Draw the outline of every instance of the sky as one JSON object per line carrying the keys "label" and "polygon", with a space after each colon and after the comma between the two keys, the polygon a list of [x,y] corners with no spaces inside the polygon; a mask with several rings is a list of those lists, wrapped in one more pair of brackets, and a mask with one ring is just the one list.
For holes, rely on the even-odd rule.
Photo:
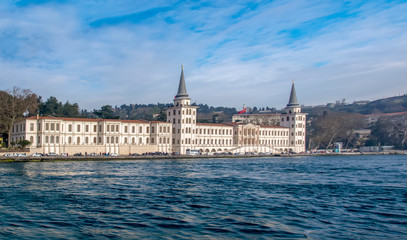
{"label": "sky", "polygon": [[177,92],[181,69],[183,64],[187,90],[192,102],[241,109],[243,104],[250,106],[283,108],[288,102],[292,81],[294,79],[299,103],[306,106],[324,104],[345,98],[348,103],[358,100],[370,100],[407,94],[407,1],[339,1],[287,0],[264,1],[193,1],[158,0],[154,1],[114,0],[1,0],[0,5],[0,90],[10,89],[14,86],[31,90],[45,99],[52,96],[63,102],[78,103],[81,108],[91,110],[107,105],[162,103],[171,103]]}

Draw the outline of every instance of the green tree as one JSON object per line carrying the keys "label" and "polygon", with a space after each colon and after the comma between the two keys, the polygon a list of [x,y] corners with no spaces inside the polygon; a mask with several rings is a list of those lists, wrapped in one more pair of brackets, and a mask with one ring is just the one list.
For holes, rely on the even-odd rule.
{"label": "green tree", "polygon": [[20,141],[16,144],[20,145],[21,149],[25,149],[27,146],[31,145],[31,142],[27,140],[22,140]]}
{"label": "green tree", "polygon": [[103,105],[100,110],[95,110],[93,111],[94,115],[98,117],[98,118],[107,119],[117,119],[120,117],[116,115],[115,114],[115,113],[112,106],[110,105]]}

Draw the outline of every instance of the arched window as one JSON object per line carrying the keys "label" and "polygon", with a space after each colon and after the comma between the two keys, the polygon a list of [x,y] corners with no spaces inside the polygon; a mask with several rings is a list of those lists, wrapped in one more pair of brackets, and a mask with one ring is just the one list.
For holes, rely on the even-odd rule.
{"label": "arched window", "polygon": [[[77,137],[77,145],[81,144],[80,143],[80,137]],[[78,124],[78,126],[79,126],[79,125]]]}

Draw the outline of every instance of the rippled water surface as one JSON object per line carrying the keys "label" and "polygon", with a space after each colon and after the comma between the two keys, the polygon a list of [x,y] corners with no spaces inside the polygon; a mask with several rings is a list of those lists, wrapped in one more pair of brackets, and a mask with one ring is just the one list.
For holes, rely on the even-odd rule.
{"label": "rippled water surface", "polygon": [[396,155],[390,156],[304,157],[282,158],[214,159],[124,161],[0,163],[0,239],[52,239],[56,238],[73,239],[259,239],[405,239],[407,235],[407,156]]}

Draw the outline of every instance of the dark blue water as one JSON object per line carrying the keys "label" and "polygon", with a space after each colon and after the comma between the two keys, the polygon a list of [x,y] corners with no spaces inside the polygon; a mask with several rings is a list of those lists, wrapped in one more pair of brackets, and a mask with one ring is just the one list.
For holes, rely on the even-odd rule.
{"label": "dark blue water", "polygon": [[0,163],[0,239],[55,239],[221,239],[398,239],[407,238],[407,156],[393,156],[304,157],[283,158],[163,160],[135,161],[63,162]]}

